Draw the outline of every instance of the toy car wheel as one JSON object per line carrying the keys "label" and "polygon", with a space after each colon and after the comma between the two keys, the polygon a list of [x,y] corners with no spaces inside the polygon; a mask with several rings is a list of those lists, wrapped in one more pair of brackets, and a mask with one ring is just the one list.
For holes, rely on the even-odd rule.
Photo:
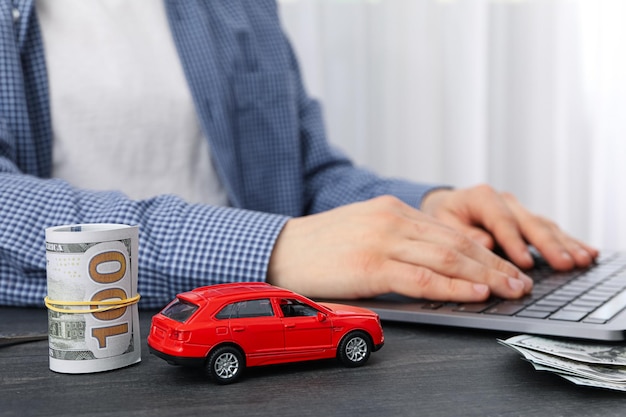
{"label": "toy car wheel", "polygon": [[356,367],[364,365],[367,361],[372,350],[372,343],[369,335],[361,331],[354,331],[343,338],[338,348],[337,356],[341,363],[348,367]]}
{"label": "toy car wheel", "polygon": [[229,346],[224,346],[218,348],[211,353],[207,362],[206,371],[212,380],[219,384],[227,384],[232,383],[238,380],[245,367],[242,353],[237,348]]}

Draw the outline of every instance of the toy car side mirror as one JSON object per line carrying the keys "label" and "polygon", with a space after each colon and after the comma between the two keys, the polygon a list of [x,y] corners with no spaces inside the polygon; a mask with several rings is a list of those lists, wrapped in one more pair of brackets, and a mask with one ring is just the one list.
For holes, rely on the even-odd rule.
{"label": "toy car side mirror", "polygon": [[320,312],[317,313],[317,318],[319,322],[323,322],[326,321],[327,317],[324,313]]}

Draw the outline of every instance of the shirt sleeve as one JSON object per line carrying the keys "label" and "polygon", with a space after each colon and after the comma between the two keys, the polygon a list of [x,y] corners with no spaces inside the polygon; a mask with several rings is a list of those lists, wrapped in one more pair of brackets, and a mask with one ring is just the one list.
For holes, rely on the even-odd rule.
{"label": "shirt sleeve", "polygon": [[226,282],[265,280],[268,263],[275,240],[288,218],[284,216],[224,207],[190,204],[174,196],[165,195],[147,200],[135,201],[118,192],[101,192],[80,190],[59,179],[41,179],[7,170],[12,164],[4,158],[0,158],[0,166],[5,169],[0,174],[0,205],[2,209],[3,227],[0,233],[0,305],[42,306],[46,290],[45,228],[57,225],[87,223],[114,223],[138,225],[140,230],[139,269],[138,283],[142,307],[161,307],[177,293],[205,285]]}
{"label": "shirt sleeve", "polygon": [[[174,196],[164,195],[146,200],[135,201],[116,191],[90,191],[77,188],[62,180],[43,178],[47,174],[24,169],[25,161],[36,166],[35,151],[18,150],[8,125],[0,118],[0,205],[4,222],[0,231],[0,305],[42,306],[46,289],[45,229],[51,226],[86,223],[119,223],[139,226],[139,291],[142,296],[141,307],[161,307],[177,293],[205,285],[227,282],[264,280],[274,243],[289,217],[265,212],[292,213],[285,210],[264,210],[252,205],[245,206],[254,210],[189,204]],[[382,178],[365,169],[355,167],[349,159],[330,145],[325,134],[319,104],[306,94],[298,70],[296,60],[285,37],[292,68],[297,76],[296,100],[299,148],[297,178],[302,174],[302,187],[297,189],[297,215],[322,212],[336,207],[390,193],[416,208],[432,186],[394,179]],[[274,2],[250,2],[250,11],[261,10],[257,3],[268,4],[271,13],[276,14]],[[271,27],[276,27],[277,16],[273,16]],[[23,126],[31,120],[23,116]],[[18,81],[5,77],[9,84]],[[283,195],[275,195],[275,200],[280,201]],[[31,119],[37,119],[36,115],[28,113]],[[271,43],[278,38],[272,34]],[[46,135],[34,134],[39,138]]]}

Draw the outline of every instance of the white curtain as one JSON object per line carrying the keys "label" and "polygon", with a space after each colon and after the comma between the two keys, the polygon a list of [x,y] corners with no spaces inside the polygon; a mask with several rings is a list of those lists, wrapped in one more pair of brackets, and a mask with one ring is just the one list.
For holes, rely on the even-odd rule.
{"label": "white curtain", "polygon": [[593,146],[593,151],[589,156],[593,181],[590,191],[592,208],[589,220],[592,238],[608,247],[622,248],[626,247],[626,186],[624,182],[626,178],[626,48],[624,44],[626,37],[626,3],[622,0],[579,0],[582,19],[581,31],[584,35],[582,45],[584,58],[583,66],[586,115],[590,123],[589,139]]}
{"label": "white curtain", "polygon": [[602,248],[626,249],[626,188],[620,178],[625,178],[626,128],[626,47],[619,44],[626,38],[626,2],[619,0],[284,0],[279,3],[283,23],[299,57],[309,92],[323,103],[329,139],[358,162],[384,175],[461,186],[487,182],[501,190],[512,191],[531,210],[554,219],[571,233]]}

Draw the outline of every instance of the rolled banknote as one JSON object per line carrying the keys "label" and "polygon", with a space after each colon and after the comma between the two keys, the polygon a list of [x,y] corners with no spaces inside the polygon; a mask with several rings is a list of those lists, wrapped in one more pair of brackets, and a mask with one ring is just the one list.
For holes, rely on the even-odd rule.
{"label": "rolled banknote", "polygon": [[48,308],[49,326],[49,364],[52,371],[63,373],[88,373],[113,370],[139,362],[141,358],[141,349],[137,303],[139,296],[137,292],[138,266],[138,227],[119,224],[81,224],[54,227],[46,229],[47,285],[48,294],[44,301]]}

